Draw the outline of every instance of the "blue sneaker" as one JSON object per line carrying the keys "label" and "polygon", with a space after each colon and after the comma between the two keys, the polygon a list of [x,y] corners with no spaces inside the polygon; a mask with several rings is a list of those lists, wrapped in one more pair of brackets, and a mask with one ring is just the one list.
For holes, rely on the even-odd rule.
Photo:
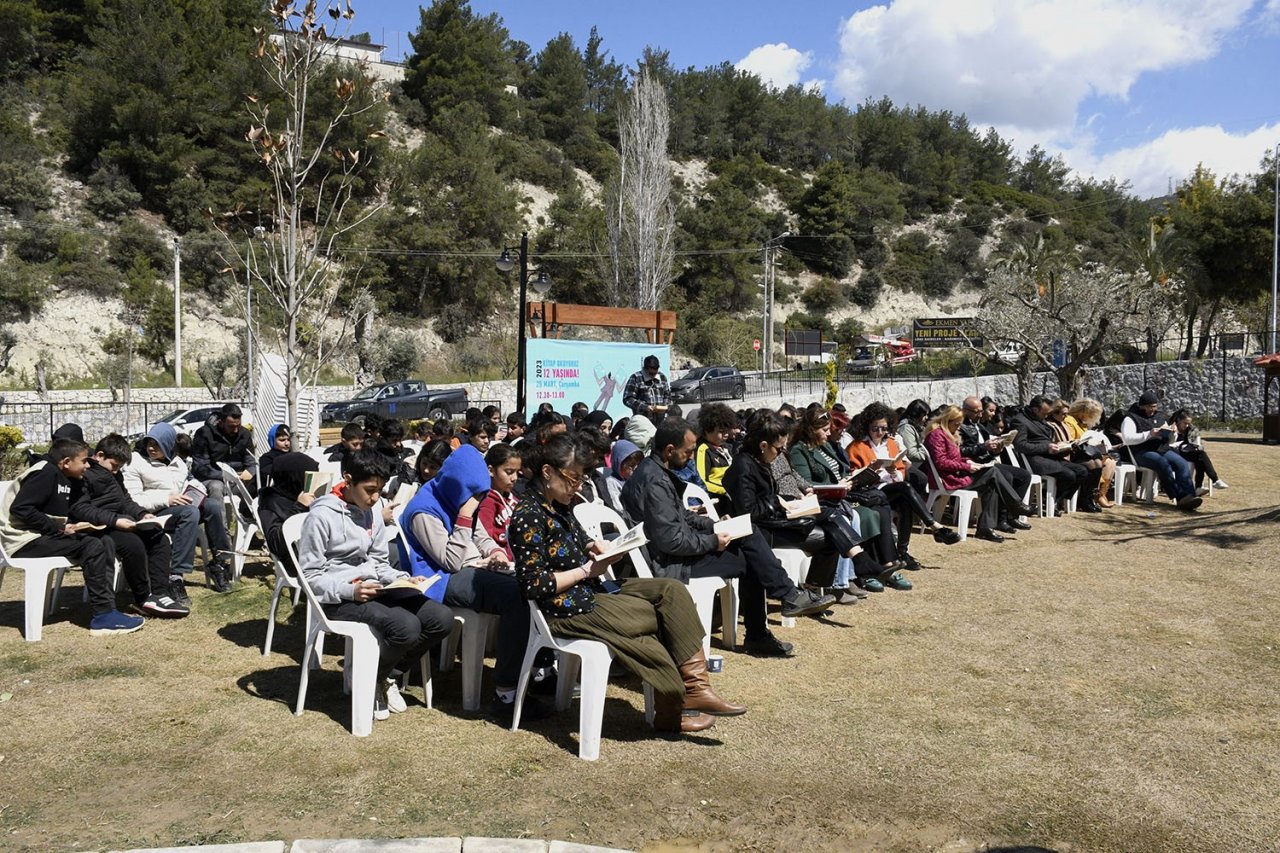
{"label": "blue sneaker", "polygon": [[113,610],[107,613],[98,614],[93,617],[90,624],[90,633],[94,636],[106,636],[129,633],[142,629],[145,620],[139,616],[127,615]]}

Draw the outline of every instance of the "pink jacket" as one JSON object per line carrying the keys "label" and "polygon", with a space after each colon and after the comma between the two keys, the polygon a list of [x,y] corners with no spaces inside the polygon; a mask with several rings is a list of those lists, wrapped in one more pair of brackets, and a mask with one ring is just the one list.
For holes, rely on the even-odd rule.
{"label": "pink jacket", "polygon": [[[937,428],[924,437],[924,443],[943,482],[943,489],[952,490],[968,488],[972,481],[972,477],[968,460],[964,459],[957,445],[948,439],[944,428]],[[936,486],[930,470],[930,485]]]}

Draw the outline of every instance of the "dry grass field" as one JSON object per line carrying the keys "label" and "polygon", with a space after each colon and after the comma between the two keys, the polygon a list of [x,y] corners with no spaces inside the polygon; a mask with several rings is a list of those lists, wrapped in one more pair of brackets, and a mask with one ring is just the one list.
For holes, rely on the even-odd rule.
{"label": "dry grass field", "polygon": [[949,548],[921,541],[918,556],[935,567],[914,574],[915,592],[888,592],[782,632],[799,647],[792,661],[758,660],[730,652],[717,688],[752,709],[697,738],[657,738],[644,727],[637,683],[612,683],[599,762],[576,759],[576,710],[513,734],[460,709],[457,671],[437,675],[435,711],[416,702],[360,740],[346,732],[348,709],[334,655],[313,679],[307,714],[291,716],[302,639],[300,613],[281,617],[273,656],[259,655],[272,580],[266,565],[254,565],[234,594],[221,597],[194,587],[195,614],[181,622],[150,622],[142,633],[105,640],[90,637],[74,576],[40,644],[21,640],[21,577],[7,576],[0,600],[0,849],[44,851],[278,838],[464,835],[553,838],[637,849],[970,851],[1023,845],[1061,851],[1280,851],[1280,538],[1280,448],[1223,436],[1208,446],[1230,484],[1193,516],[1143,504],[1049,521],[1003,546],[974,540]]}

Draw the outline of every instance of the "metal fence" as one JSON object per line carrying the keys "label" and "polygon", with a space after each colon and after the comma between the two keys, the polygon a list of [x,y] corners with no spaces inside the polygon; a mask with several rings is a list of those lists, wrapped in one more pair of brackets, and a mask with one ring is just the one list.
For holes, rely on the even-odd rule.
{"label": "metal fence", "polygon": [[[0,425],[18,427],[29,442],[40,443],[47,441],[55,429],[66,423],[80,424],[88,440],[93,441],[112,432],[131,437],[142,435],[152,425],[178,410],[208,407],[228,402],[224,400],[214,403],[208,400],[187,401],[133,402],[43,402],[9,403],[0,399]],[[482,409],[489,404],[501,406],[501,400],[472,400],[469,405]],[[248,412],[248,404],[242,401],[234,401]]]}
{"label": "metal fence", "polygon": [[[916,382],[1012,374],[1016,368],[1007,362],[972,350],[938,348],[921,351],[912,360],[900,363],[858,364],[846,361],[839,363],[835,380],[840,387],[863,386],[883,383]],[[1185,337],[1168,337],[1151,341],[1126,341],[1110,345],[1087,363],[1086,367],[1154,363],[1185,360],[1199,361],[1265,353],[1269,338],[1268,332],[1228,332],[1193,338],[1189,345]],[[825,364],[796,364],[786,370],[744,374],[746,396],[818,397],[825,393],[826,381]],[[1058,352],[1058,356],[1065,361],[1065,352]]]}

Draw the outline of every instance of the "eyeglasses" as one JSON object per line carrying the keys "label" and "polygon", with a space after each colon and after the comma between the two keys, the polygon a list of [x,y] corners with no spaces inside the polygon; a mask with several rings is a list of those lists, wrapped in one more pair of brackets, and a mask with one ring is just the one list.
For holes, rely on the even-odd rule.
{"label": "eyeglasses", "polygon": [[873,426],[868,429],[868,433],[879,433],[888,431],[888,426]]}
{"label": "eyeglasses", "polygon": [[585,476],[574,477],[563,469],[557,469],[560,476],[575,490],[579,487],[585,478]]}
{"label": "eyeglasses", "polygon": [[772,444],[768,446],[776,453],[781,453],[786,450],[785,444]]}

